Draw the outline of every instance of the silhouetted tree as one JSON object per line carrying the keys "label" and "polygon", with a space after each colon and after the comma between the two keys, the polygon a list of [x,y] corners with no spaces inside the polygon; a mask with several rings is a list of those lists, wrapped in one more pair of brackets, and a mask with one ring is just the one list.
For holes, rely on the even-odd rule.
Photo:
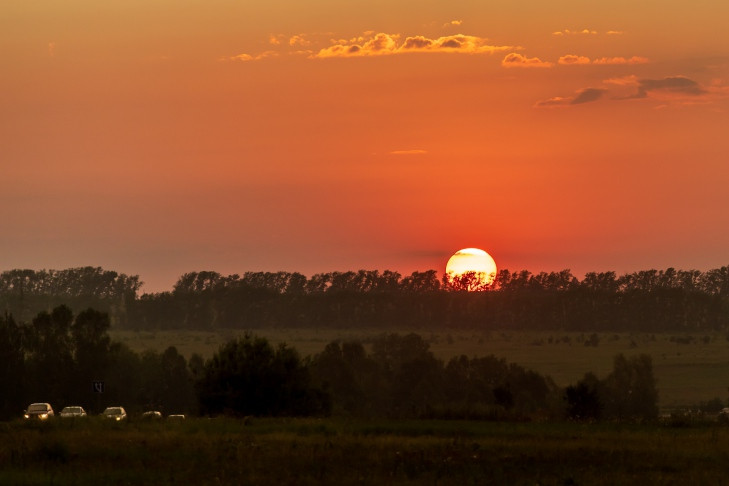
{"label": "silhouetted tree", "polygon": [[169,347],[161,354],[151,351],[144,352],[141,356],[141,383],[138,401],[148,410],[159,410],[166,414],[175,413],[187,414],[196,411],[196,398],[192,377],[184,356],[180,355],[175,347]]}
{"label": "silhouetted tree", "polygon": [[110,365],[110,354],[111,340],[108,334],[110,324],[108,314],[91,309],[87,309],[76,316],[70,330],[73,349],[73,358],[75,362],[74,373],[71,380],[69,393],[67,397],[68,403],[83,403],[92,399],[92,382],[98,380],[105,375]]}
{"label": "silhouetted tree", "polygon": [[567,403],[567,416],[572,419],[579,420],[595,420],[601,418],[602,406],[600,398],[600,390],[601,384],[595,375],[591,373],[587,373],[582,380],[575,385],[568,386],[565,391],[565,400]]}
{"label": "silhouetted tree", "polygon": [[466,291],[470,292],[490,290],[494,287],[494,283],[495,275],[488,275],[484,272],[468,271],[459,274],[449,273],[445,273],[443,279],[444,288],[455,291]]}
{"label": "silhouetted tree", "polygon": [[614,417],[618,419],[647,420],[656,418],[658,414],[658,393],[652,367],[652,359],[649,355],[643,354],[627,358],[622,354],[615,356],[613,370],[604,381],[604,394],[603,399],[605,416]]}
{"label": "silhouetted tree", "polygon": [[374,390],[379,370],[375,362],[368,357],[362,344],[358,342],[343,342],[335,341],[328,344],[322,352],[313,357],[309,366],[315,385],[331,396],[333,412],[338,414],[353,415],[363,415],[371,411],[372,405],[371,400],[376,397],[367,397],[365,390]]}
{"label": "silhouetted tree", "polygon": [[202,413],[212,415],[222,413],[241,415],[305,415],[328,412],[328,405],[325,395],[312,387],[308,370],[303,365],[296,351],[283,345],[275,349],[265,339],[246,334],[245,337],[228,342],[211,359],[206,362],[202,378],[198,383],[198,395]]}
{"label": "silhouetted tree", "polygon": [[0,319],[0,420],[6,420],[17,416],[24,406],[25,399],[26,371],[23,341],[23,336],[20,328],[10,315],[2,315]]}
{"label": "silhouetted tree", "polygon": [[51,313],[45,312],[39,313],[33,320],[31,325],[25,328],[26,334],[27,365],[29,382],[34,385],[29,390],[29,401],[49,401],[55,403],[63,403],[75,370],[73,355],[73,344],[70,331],[73,320],[73,313],[67,306],[58,306]]}

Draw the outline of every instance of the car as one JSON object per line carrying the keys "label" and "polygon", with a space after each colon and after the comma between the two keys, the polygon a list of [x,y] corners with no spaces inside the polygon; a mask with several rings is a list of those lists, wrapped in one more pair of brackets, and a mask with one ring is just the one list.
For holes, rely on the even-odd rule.
{"label": "car", "polygon": [[125,409],[120,406],[114,406],[112,407],[108,407],[102,412],[102,416],[109,419],[117,421],[121,421],[126,419],[127,415]]}
{"label": "car", "polygon": [[148,420],[155,420],[162,419],[162,413],[158,411],[147,411],[142,414],[142,418]]}
{"label": "car", "polygon": [[83,407],[79,406],[66,406],[60,412],[59,416],[64,418],[85,417],[87,416],[87,414]]}
{"label": "car", "polygon": [[37,403],[33,403],[29,405],[24,414],[24,419],[31,419],[46,420],[49,418],[54,416],[54,411],[49,403],[44,403],[41,402]]}
{"label": "car", "polygon": [[723,408],[718,414],[717,418],[719,422],[724,423],[729,423],[729,408]]}

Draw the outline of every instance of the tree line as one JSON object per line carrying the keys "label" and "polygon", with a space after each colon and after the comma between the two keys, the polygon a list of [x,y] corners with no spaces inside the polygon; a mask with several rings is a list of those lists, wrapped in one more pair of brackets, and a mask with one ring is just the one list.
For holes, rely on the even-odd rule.
{"label": "tree line", "polygon": [[[51,309],[61,302],[76,310],[92,307],[109,313],[113,327],[132,329],[196,329],[285,327],[290,328],[348,327],[391,328],[468,328],[586,331],[670,331],[725,330],[729,325],[729,266],[707,271],[669,269],[640,271],[619,276],[614,272],[592,272],[579,279],[568,270],[541,273],[500,271],[491,285],[474,283],[478,275],[468,274],[454,279],[440,278],[434,269],[405,276],[393,271],[357,271],[321,273],[308,277],[296,272],[249,272],[225,276],[213,271],[189,272],[180,277],[171,291],[139,294],[142,283],[139,278],[91,267],[54,271],[13,270],[0,273],[0,309],[20,319],[27,319],[36,312]],[[485,291],[467,292],[463,290],[474,286]]]}
{"label": "tree line", "polygon": [[[108,334],[109,315],[89,308],[76,315],[65,305],[41,312],[28,323],[16,322],[10,315],[0,316],[0,419],[18,418],[29,402],[49,402],[57,409],[69,405],[82,405],[91,413],[98,413],[107,406],[121,405],[134,415],[146,410],[209,416],[291,416],[330,415],[358,417],[491,419],[521,419],[537,417],[608,418],[639,420],[656,418],[658,397],[650,357],[643,355],[633,358],[616,357],[614,371],[603,381],[588,373],[580,383],[562,390],[548,377],[496,357],[455,357],[445,362],[436,358],[421,335],[384,333],[366,345],[358,341],[331,341],[321,353],[303,358],[294,349],[282,344],[274,348],[266,339],[248,334],[224,344],[208,361],[195,354],[188,360],[172,346],[161,353],[146,351],[138,355],[123,344],[111,340]],[[93,383],[104,383],[103,394]]]}

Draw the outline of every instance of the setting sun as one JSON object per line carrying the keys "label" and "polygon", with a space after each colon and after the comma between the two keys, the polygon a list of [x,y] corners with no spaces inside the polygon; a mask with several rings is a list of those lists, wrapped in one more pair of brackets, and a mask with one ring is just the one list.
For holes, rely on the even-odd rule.
{"label": "setting sun", "polygon": [[466,290],[482,290],[490,286],[494,281],[496,276],[497,268],[495,261],[487,252],[476,248],[467,248],[457,251],[448,261],[446,267],[446,278],[452,284],[456,284]]}

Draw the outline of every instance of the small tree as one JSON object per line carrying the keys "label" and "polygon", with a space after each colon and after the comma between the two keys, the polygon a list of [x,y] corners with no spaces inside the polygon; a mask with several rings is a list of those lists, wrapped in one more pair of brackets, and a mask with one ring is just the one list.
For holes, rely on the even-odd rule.
{"label": "small tree", "polygon": [[602,406],[599,393],[600,383],[597,377],[592,373],[587,373],[582,380],[575,385],[568,386],[565,391],[565,399],[567,403],[567,417],[577,420],[595,420],[600,418],[602,410]]}

